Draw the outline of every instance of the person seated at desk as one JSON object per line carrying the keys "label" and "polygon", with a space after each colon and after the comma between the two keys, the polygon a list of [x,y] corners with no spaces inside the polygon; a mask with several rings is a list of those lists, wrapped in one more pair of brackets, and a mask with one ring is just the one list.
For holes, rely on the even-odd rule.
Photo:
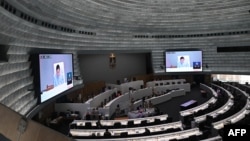
{"label": "person seated at desk", "polygon": [[92,117],[94,121],[95,120],[99,119],[100,114],[98,108],[94,108],[92,113]]}
{"label": "person seated at desk", "polygon": [[86,120],[90,120],[91,118],[90,113],[88,111],[85,117]]}
{"label": "person seated at desk", "polygon": [[104,137],[111,137],[111,133],[107,130],[109,129],[107,127],[106,130],[104,133]]}
{"label": "person seated at desk", "polygon": [[144,136],[145,135],[150,135],[150,130],[147,128],[145,128]]}
{"label": "person seated at desk", "polygon": [[117,97],[121,96],[121,94],[122,96],[121,91],[117,91],[116,96]]}
{"label": "person seated at desk", "polygon": [[145,105],[145,101],[146,103],[145,98],[144,96],[142,99],[142,106],[141,104],[142,108],[146,108],[144,107]]}
{"label": "person seated at desk", "polygon": [[115,111],[116,117],[119,117],[121,113],[120,107],[119,104],[118,104]]}
{"label": "person seated at desk", "polygon": [[142,105],[140,105],[137,107],[137,111],[141,113],[142,111],[143,113],[143,109]]}
{"label": "person seated at desk", "polygon": [[95,113],[95,108],[93,108],[91,114],[94,115]]}
{"label": "person seated at desk", "polygon": [[102,126],[99,118],[96,123],[97,128],[99,128],[99,130]]}
{"label": "person seated at desk", "polygon": [[143,108],[148,108],[149,106],[148,102],[146,101],[144,101],[144,105]]}
{"label": "person seated at desk", "polygon": [[157,93],[154,87],[152,90],[152,97],[158,96],[157,95]]}
{"label": "person seated at desk", "polygon": [[91,136],[91,137],[95,138],[93,137],[96,137],[96,134],[94,133],[92,133]]}
{"label": "person seated at desk", "polygon": [[99,111],[98,107],[97,107],[94,112],[94,113],[97,117],[99,115]]}
{"label": "person seated at desk", "polygon": [[148,107],[149,108],[153,108],[154,106],[151,100],[149,100]]}
{"label": "person seated at desk", "polygon": [[160,115],[160,109],[157,107],[155,107],[155,115]]}
{"label": "person seated at desk", "polygon": [[142,108],[142,105],[139,105],[137,108],[137,117],[135,118],[143,118],[144,116],[144,114],[143,114],[145,110],[146,109]]}

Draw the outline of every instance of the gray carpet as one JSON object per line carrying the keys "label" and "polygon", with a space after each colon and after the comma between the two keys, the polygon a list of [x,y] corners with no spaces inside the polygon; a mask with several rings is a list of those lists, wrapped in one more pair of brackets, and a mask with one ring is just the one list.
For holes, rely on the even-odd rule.
{"label": "gray carpet", "polygon": [[187,101],[192,100],[192,99],[197,101],[199,105],[203,103],[204,103],[209,100],[212,96],[211,94],[207,94],[207,97],[203,97],[200,92],[200,86],[198,85],[194,85],[193,87],[192,85],[191,91],[188,93],[186,95],[173,98],[170,100],[160,104],[156,105],[155,106],[159,108],[162,113],[163,111],[163,114],[168,114],[168,116],[173,118],[173,121],[179,121],[180,119],[180,106],[181,104],[186,102]]}

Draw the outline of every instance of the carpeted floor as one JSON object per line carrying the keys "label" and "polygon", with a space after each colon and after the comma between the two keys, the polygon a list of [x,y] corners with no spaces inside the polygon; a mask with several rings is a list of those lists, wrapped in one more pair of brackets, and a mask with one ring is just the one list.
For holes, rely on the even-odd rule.
{"label": "carpeted floor", "polygon": [[197,101],[199,105],[209,100],[212,96],[213,95],[207,94],[207,97],[203,97],[200,92],[200,86],[198,85],[196,85],[191,88],[191,91],[184,96],[182,96],[176,97],[170,100],[160,104],[156,105],[155,106],[159,108],[162,113],[163,111],[163,114],[168,114],[168,116],[173,118],[173,121],[177,121],[180,120],[180,106],[181,104],[186,102],[187,101],[192,100],[192,99]]}

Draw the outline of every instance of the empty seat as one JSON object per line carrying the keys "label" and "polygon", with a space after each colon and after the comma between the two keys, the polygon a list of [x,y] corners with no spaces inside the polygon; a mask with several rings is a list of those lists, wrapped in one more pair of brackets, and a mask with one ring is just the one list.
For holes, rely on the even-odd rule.
{"label": "empty seat", "polygon": [[147,120],[142,120],[141,123],[142,126],[146,126],[147,124]]}
{"label": "empty seat", "polygon": [[195,135],[191,135],[193,136],[189,136],[188,139],[190,141],[198,141],[199,140],[197,136]]}
{"label": "empty seat", "polygon": [[151,132],[150,131],[148,128],[145,128],[145,133],[144,131],[143,135],[150,135]]}
{"label": "empty seat", "polygon": [[179,131],[179,128],[170,128],[166,130],[165,133],[170,133],[174,132]]}
{"label": "empty seat", "polygon": [[169,117],[166,119],[166,123],[170,123],[173,122],[173,118],[171,117]]}
{"label": "empty seat", "polygon": [[134,127],[135,125],[134,126],[134,121],[133,120],[129,120],[127,124],[127,127]]}
{"label": "empty seat", "polygon": [[160,124],[161,122],[161,120],[159,119],[155,119],[154,123],[156,124]]}
{"label": "empty seat", "polygon": [[91,122],[85,122],[85,128],[87,129],[91,129],[92,127],[92,126]]}
{"label": "empty seat", "polygon": [[121,123],[119,122],[115,122],[114,124],[114,128],[121,128]]}
{"label": "empty seat", "polygon": [[72,123],[71,125],[70,123],[70,129],[76,129],[77,126],[76,123]]}

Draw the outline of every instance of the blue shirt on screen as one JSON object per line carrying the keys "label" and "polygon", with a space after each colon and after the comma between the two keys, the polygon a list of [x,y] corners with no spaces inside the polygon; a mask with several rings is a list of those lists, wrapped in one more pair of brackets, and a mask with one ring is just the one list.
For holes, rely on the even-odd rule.
{"label": "blue shirt on screen", "polygon": [[179,62],[178,62],[177,66],[178,68],[185,67],[190,67],[190,64],[188,62],[184,61],[183,63]]}
{"label": "blue shirt on screen", "polygon": [[55,87],[64,83],[64,78],[62,74],[58,75],[60,76],[55,75],[54,78],[54,87]]}

